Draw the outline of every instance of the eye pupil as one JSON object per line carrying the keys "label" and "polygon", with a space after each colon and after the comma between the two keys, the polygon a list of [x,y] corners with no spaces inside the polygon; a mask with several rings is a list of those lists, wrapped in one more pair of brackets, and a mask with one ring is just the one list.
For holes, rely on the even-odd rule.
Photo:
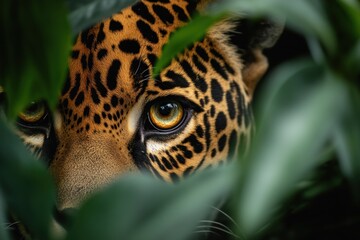
{"label": "eye pupil", "polygon": [[174,111],[177,106],[175,103],[167,103],[167,104],[159,106],[159,114],[165,117],[171,115],[172,111]]}
{"label": "eye pupil", "polygon": [[32,114],[38,112],[40,109],[41,111],[41,105],[38,103],[32,103],[23,111],[25,115],[26,114]]}

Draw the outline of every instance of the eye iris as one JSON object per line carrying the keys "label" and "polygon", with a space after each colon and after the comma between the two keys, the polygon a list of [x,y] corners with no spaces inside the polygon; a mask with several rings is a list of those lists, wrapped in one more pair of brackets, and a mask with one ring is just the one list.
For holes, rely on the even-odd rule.
{"label": "eye iris", "polygon": [[162,129],[169,129],[173,128],[180,123],[183,117],[183,109],[181,105],[179,103],[175,102],[166,102],[168,103],[163,103],[155,104],[151,106],[149,115],[152,123],[155,127]]}
{"label": "eye iris", "polygon": [[40,120],[45,114],[45,107],[43,103],[31,103],[29,107],[19,114],[19,118],[23,120],[23,121],[30,122],[32,123]]}

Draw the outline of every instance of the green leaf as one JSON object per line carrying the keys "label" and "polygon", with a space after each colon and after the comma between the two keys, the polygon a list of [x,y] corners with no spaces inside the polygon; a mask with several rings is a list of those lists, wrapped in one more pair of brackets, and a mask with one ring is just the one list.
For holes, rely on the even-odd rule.
{"label": "green leaf", "polygon": [[229,0],[221,0],[217,1],[209,7],[210,12],[222,12],[224,11],[233,13],[239,15],[249,15],[253,17],[256,17],[264,15],[269,15],[275,18],[281,18],[286,17],[288,24],[305,35],[315,36],[320,39],[321,43],[323,44],[330,55],[334,55],[337,45],[335,35],[323,9],[320,1],[314,0],[266,0],[268,1],[260,0],[243,0],[239,1]]}
{"label": "green leaf", "polygon": [[350,49],[348,55],[347,53],[344,60],[342,63],[344,67],[343,72],[344,70],[344,76],[348,76],[346,80],[353,80],[353,84],[358,84],[359,81],[360,69],[358,66],[360,61],[360,37],[357,42],[352,49]]}
{"label": "green leaf", "polygon": [[228,194],[233,184],[234,176],[234,172],[229,167],[225,168],[220,168],[215,171],[206,171],[197,176],[189,178],[175,185],[170,185],[146,175],[128,176],[121,179],[100,193],[97,194],[84,203],[79,211],[72,227],[69,231],[67,240],[80,239],[95,240],[102,239],[113,240],[121,239],[134,240],[157,240],[161,239],[174,240],[179,240],[191,236],[196,236],[193,232],[199,220],[209,217],[210,208]]}
{"label": "green leaf", "polygon": [[4,122],[0,121],[0,189],[4,195],[4,199],[11,212],[24,223],[33,234],[40,239],[49,239],[49,226],[52,212],[55,201],[55,189],[51,178],[47,170],[40,162],[35,160],[25,148],[18,138],[5,126]]}
{"label": "green leaf", "polygon": [[349,1],[339,0],[334,1],[327,1],[325,5],[325,9],[326,9],[332,24],[333,28],[338,40],[338,44],[337,53],[331,60],[331,64],[334,69],[342,74],[343,77],[348,81],[352,80],[354,81],[358,81],[360,71],[358,67],[360,59],[360,11],[359,2],[357,6]]}
{"label": "green leaf", "polygon": [[339,155],[340,164],[344,175],[350,180],[357,196],[360,201],[360,146],[359,148],[360,140],[360,126],[359,122],[360,116],[360,94],[358,90],[352,86],[348,86],[347,91],[346,104],[344,104],[344,114],[335,129],[334,134],[334,141],[337,151]]}
{"label": "green leaf", "polygon": [[291,61],[280,67],[276,69],[271,73],[270,80],[263,80],[266,82],[270,82],[264,88],[267,90],[259,95],[260,100],[259,101],[265,103],[260,106],[258,112],[262,111],[262,116],[258,116],[260,120],[263,116],[269,115],[273,110],[273,106],[270,104],[275,101],[274,98],[280,94],[281,94],[282,88],[288,81],[300,72],[305,71],[313,66],[314,66],[314,62],[307,58],[300,58],[295,61]]}
{"label": "green leaf", "polygon": [[334,23],[337,24],[333,28],[340,31],[344,31],[342,32],[347,34],[340,36],[339,40],[346,41],[344,40],[348,40],[341,37],[349,37],[350,35],[352,41],[357,40],[360,36],[360,6],[359,2],[357,3],[353,3],[349,1],[343,0],[338,0],[336,1],[332,1],[327,3],[329,6],[329,11],[333,10],[332,7],[336,7],[337,11],[334,14],[335,19]]}
{"label": "green leaf", "polygon": [[[243,169],[244,174],[240,181],[243,185],[240,192],[238,213],[241,226],[247,234],[254,234],[267,220],[277,208],[279,203],[295,189],[296,184],[310,173],[323,159],[319,158],[321,149],[329,137],[345,103],[346,92],[339,82],[332,74],[324,72],[324,68],[313,63],[301,61],[301,62],[290,63],[292,67],[297,66],[299,71],[292,71],[294,75],[289,77],[288,72],[289,64],[285,66],[269,79],[270,84],[278,85],[277,81],[284,84],[272,99],[263,99],[264,103],[270,102],[265,115],[261,118],[262,124],[254,142],[254,147],[248,159],[248,165]],[[275,89],[270,86],[269,91]]]}
{"label": "green leaf", "polygon": [[225,14],[221,13],[214,15],[200,15],[196,16],[186,25],[180,28],[170,36],[170,38],[166,45],[164,46],[160,57],[157,61],[155,65],[153,75],[155,79],[159,75],[162,69],[169,65],[172,60],[180,53],[192,44],[197,41],[201,40],[205,35],[208,29],[214,24],[224,18]]}
{"label": "green leaf", "polygon": [[81,0],[79,1],[67,0],[67,3],[70,10],[69,19],[72,29],[73,33],[76,34],[92,25],[101,21],[109,17],[113,14],[128,6],[138,1],[136,0]]}
{"label": "green leaf", "polygon": [[8,232],[6,231],[7,225],[5,218],[5,210],[4,205],[2,192],[0,190],[0,239],[7,240],[9,239]]}
{"label": "green leaf", "polygon": [[51,108],[55,108],[65,77],[68,57],[71,44],[71,38],[70,29],[68,25],[65,7],[62,1],[55,0],[41,1],[37,0],[31,1],[5,0],[0,3],[1,34],[0,43],[1,60],[0,83],[6,91],[8,107],[7,106],[8,114],[12,119],[31,102],[39,100],[46,100]]}

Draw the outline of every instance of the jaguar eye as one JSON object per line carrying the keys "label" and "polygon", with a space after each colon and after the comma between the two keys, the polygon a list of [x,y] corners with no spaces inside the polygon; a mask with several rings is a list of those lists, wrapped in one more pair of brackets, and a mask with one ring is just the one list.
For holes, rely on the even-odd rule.
{"label": "jaguar eye", "polygon": [[42,102],[32,102],[27,108],[18,115],[19,119],[25,122],[30,123],[34,123],[42,119],[46,114],[46,108],[44,103]]}
{"label": "jaguar eye", "polygon": [[175,101],[166,101],[162,102],[155,103],[150,107],[148,115],[151,123],[154,127],[160,130],[168,130],[172,129],[176,127],[182,122],[184,115],[184,111],[183,107],[179,102]]}

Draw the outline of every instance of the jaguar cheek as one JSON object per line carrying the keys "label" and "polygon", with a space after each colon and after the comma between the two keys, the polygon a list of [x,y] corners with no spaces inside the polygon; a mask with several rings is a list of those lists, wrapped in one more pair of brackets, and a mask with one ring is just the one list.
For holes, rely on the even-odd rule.
{"label": "jaguar cheek", "polygon": [[[61,210],[69,208],[76,208],[91,193],[106,185],[119,176],[125,173],[136,171],[136,168],[126,149],[122,149],[117,142],[108,139],[104,136],[100,136],[75,139],[61,144],[57,152],[54,160],[50,166],[50,170],[55,180],[57,187],[57,208]],[[116,151],[113,149],[119,149]]]}

